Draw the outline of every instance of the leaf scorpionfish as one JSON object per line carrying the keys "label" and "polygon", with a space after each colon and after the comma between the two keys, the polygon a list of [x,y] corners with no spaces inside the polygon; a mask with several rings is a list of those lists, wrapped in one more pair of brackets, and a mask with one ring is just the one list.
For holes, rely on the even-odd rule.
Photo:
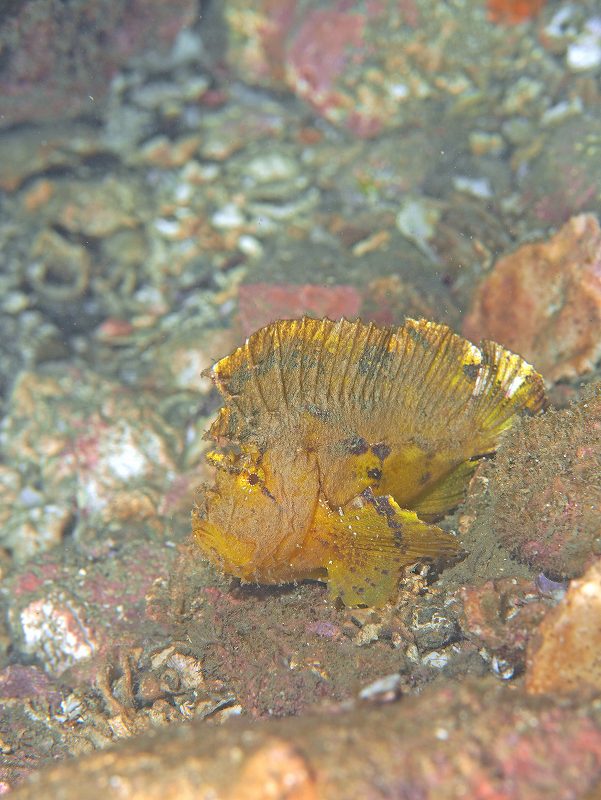
{"label": "leaf scorpionfish", "polygon": [[219,568],[245,582],[277,584],[310,578],[327,581],[330,596],[350,605],[381,606],[393,597],[404,568],[422,560],[444,562],[461,552],[457,538],[433,523],[462,501],[467,484],[481,458],[495,451],[501,435],[521,413],[538,413],[545,404],[543,378],[520,357],[487,340],[478,348],[442,324],[408,318],[400,328],[384,328],[356,321],[305,318],[275,322],[250,335],[245,344],[207,371],[225,401],[207,435],[218,445],[207,457],[217,469],[214,486],[203,486],[193,514],[193,533],[203,553]]}

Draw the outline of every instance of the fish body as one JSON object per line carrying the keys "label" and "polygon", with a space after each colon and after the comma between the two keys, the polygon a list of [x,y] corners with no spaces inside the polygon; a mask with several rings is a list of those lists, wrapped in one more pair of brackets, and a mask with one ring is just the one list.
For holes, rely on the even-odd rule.
{"label": "fish body", "polygon": [[493,342],[484,342],[480,349],[441,324],[409,319],[399,328],[381,328],[370,323],[305,319],[278,321],[256,332],[231,355],[217,362],[208,372],[225,401],[208,434],[218,447],[208,457],[217,470],[213,487],[203,487],[193,514],[193,531],[203,553],[224,571],[246,581],[275,584],[308,578],[326,579],[332,597],[340,597],[346,605],[381,606],[394,595],[403,568],[420,560],[446,560],[461,551],[456,537],[432,524],[462,500],[468,482],[480,458],[495,451],[500,436],[521,413],[538,413],[545,403],[542,379],[528,363]]}

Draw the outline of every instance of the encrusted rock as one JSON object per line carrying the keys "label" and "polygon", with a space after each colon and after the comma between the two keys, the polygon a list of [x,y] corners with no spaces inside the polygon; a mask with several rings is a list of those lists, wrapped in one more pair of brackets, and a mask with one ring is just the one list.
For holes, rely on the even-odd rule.
{"label": "encrusted rock", "polygon": [[30,656],[34,655],[41,658],[45,669],[51,674],[57,675],[78,662],[91,658],[97,648],[93,633],[87,624],[85,610],[73,598],[60,593],[35,600],[21,610],[19,624],[22,634],[21,649]]}
{"label": "encrusted rock", "polygon": [[419,653],[423,654],[443,647],[459,639],[459,627],[456,619],[451,609],[427,603],[424,604],[414,609],[411,616],[410,624]]}
{"label": "encrusted rock", "polygon": [[457,594],[462,604],[460,619],[463,636],[477,645],[486,661],[490,663],[492,671],[500,677],[511,677],[524,669],[527,644],[532,631],[539,623],[548,608],[548,601],[543,598],[532,583],[524,579],[504,578],[495,581],[491,580],[472,586],[464,586]]}
{"label": "encrusted rock", "polygon": [[598,384],[588,398],[564,410],[548,412],[539,418],[527,420],[505,438],[497,453],[495,466],[491,471],[487,508],[470,527],[469,537],[491,528],[505,548],[517,558],[552,578],[576,578],[601,553],[601,435],[601,388]]}

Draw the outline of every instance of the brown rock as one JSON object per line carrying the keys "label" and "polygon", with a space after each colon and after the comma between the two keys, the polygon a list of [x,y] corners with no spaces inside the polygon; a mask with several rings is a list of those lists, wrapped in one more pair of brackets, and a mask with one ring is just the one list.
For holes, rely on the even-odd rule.
{"label": "brown rock", "polygon": [[595,786],[601,769],[601,721],[599,709],[570,701],[554,704],[548,697],[527,697],[491,680],[433,689],[379,709],[256,722],[237,720],[207,729],[203,720],[157,732],[33,775],[25,785],[13,793],[14,800],[70,800],[83,797],[109,797],[124,800],[194,800],[211,797],[215,800],[347,800],[351,798],[455,798],[519,800],[567,800],[580,797]]}
{"label": "brown rock", "polygon": [[532,694],[549,693],[577,693],[586,695],[601,692],[601,561],[596,561],[581,579],[572,582],[565,597],[557,607],[548,613],[531,643],[526,681],[527,690]]}
{"label": "brown rock", "polygon": [[238,786],[231,800],[256,800],[260,798],[267,800],[317,800],[318,796],[307,760],[287,742],[275,739],[267,742],[246,761]]}
{"label": "brown rock", "polygon": [[526,358],[550,381],[579,375],[592,369],[601,356],[601,231],[597,218],[589,213],[573,217],[549,240],[526,244],[497,261],[491,273],[476,292],[472,308],[463,328],[464,335],[472,340],[491,338]]}

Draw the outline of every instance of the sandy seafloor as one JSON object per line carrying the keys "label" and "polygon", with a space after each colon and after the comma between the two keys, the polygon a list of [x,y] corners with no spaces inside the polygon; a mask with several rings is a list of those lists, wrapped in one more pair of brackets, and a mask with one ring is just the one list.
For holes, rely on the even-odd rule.
{"label": "sandy seafloor", "polygon": [[[66,9],[50,0],[30,0],[0,11],[0,462],[0,792],[16,797],[217,798],[601,798],[600,622],[601,618],[601,229],[601,13],[596,3],[405,0],[401,2],[273,2],[175,3],[171,9],[104,8],[100,0]],[[245,586],[209,566],[190,537],[190,514],[198,485],[212,479],[203,435],[220,404],[217,393],[202,372],[265,323],[305,314],[400,325],[406,316],[445,323],[476,341],[489,337],[525,357],[545,378],[550,410],[503,437],[497,457],[482,458],[465,502],[438,524],[460,537],[466,558],[439,573],[421,563],[406,571],[396,598],[382,609],[344,608],[317,581],[278,587]]]}

